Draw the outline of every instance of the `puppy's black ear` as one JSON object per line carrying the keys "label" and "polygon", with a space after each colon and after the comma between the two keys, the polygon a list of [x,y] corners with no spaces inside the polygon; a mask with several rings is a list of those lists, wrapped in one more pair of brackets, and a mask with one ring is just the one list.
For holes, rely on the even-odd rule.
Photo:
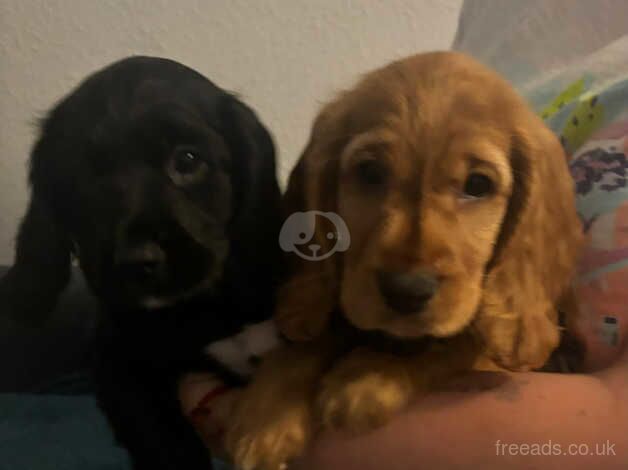
{"label": "puppy's black ear", "polygon": [[14,264],[0,282],[0,311],[12,320],[26,324],[38,324],[54,309],[59,294],[68,283],[70,275],[70,263],[71,241],[67,234],[56,219],[45,196],[32,177],[34,183],[31,199],[26,214],[21,223],[17,237]]}
{"label": "puppy's black ear", "polygon": [[271,136],[252,110],[234,97],[227,95],[223,101],[222,114],[222,134],[230,148],[232,163],[231,169],[234,201],[232,221],[230,225],[231,250],[228,275],[233,276],[239,289],[249,290],[244,296],[238,295],[244,302],[241,306],[253,314],[256,309],[263,315],[261,304],[273,301],[269,293],[274,292],[279,274],[279,251],[278,236],[281,222],[280,205],[281,196],[276,176],[275,149]]}

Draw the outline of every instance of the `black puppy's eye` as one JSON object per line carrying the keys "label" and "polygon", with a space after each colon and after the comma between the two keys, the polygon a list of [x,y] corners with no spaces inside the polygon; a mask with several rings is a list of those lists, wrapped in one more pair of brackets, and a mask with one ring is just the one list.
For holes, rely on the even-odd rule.
{"label": "black puppy's eye", "polygon": [[175,149],[169,157],[166,168],[168,174],[174,183],[178,185],[185,185],[198,183],[204,180],[208,172],[208,164],[199,154],[196,150],[184,147]]}
{"label": "black puppy's eye", "polygon": [[383,164],[378,160],[369,158],[362,161],[357,164],[356,169],[357,176],[360,182],[366,186],[373,187],[381,186],[386,182],[387,176],[387,170]]}
{"label": "black puppy's eye", "polygon": [[475,198],[481,198],[486,197],[494,193],[495,189],[494,182],[487,176],[481,173],[471,173],[465,182],[463,190],[463,197],[468,199]]}
{"label": "black puppy's eye", "polygon": [[179,173],[183,174],[187,174],[192,173],[198,170],[199,166],[203,164],[202,160],[194,153],[191,151],[182,151],[175,154],[174,159],[174,169]]}

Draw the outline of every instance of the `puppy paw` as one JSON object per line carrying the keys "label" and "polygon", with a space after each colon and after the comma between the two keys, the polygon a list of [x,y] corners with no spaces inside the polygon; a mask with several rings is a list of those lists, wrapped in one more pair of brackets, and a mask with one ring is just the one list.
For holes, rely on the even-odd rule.
{"label": "puppy paw", "polygon": [[414,395],[414,387],[405,369],[395,365],[392,359],[385,356],[353,354],[344,360],[329,373],[324,378],[317,397],[317,409],[322,428],[330,430],[341,430],[356,434],[365,432],[383,425],[396,413],[407,405]]}
{"label": "puppy paw", "polygon": [[239,399],[226,431],[226,448],[237,467],[243,470],[278,470],[286,467],[289,462],[301,455],[312,433],[312,419],[313,397],[323,371],[335,351],[324,341],[302,344],[295,344],[279,348],[265,357],[252,382],[245,389]]}
{"label": "puppy paw", "polygon": [[244,411],[236,414],[232,428],[227,432],[226,441],[227,452],[232,456],[235,467],[244,470],[281,470],[287,468],[288,462],[297,457],[303,452],[309,435],[309,425],[310,417],[307,407],[299,404],[287,404],[282,407],[274,407],[274,413],[267,409],[264,417]]}
{"label": "puppy paw", "polygon": [[477,323],[476,327],[483,339],[486,347],[486,354],[500,366],[513,371],[527,371],[542,367],[559,344],[560,334],[558,326],[547,316],[542,314],[536,315],[516,315],[512,314],[484,318]]}

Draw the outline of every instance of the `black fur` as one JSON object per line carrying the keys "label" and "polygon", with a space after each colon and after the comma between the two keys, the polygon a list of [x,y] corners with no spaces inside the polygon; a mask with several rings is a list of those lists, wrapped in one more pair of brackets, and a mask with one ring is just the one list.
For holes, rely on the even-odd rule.
{"label": "black fur", "polygon": [[10,314],[32,324],[45,318],[69,278],[71,252],[76,255],[90,287],[100,299],[106,311],[95,374],[100,402],[120,443],[129,449],[136,469],[210,469],[209,455],[181,413],[176,394],[177,379],[186,371],[204,365],[201,348],[209,342],[234,334],[245,324],[267,319],[272,311],[278,264],[279,191],[275,176],[274,149],[271,137],[249,108],[193,70],[175,62],[161,58],[133,57],[115,63],[92,75],[53,108],[41,126],[41,133],[31,155],[32,198],[17,238],[15,265],[0,282],[0,294]]}

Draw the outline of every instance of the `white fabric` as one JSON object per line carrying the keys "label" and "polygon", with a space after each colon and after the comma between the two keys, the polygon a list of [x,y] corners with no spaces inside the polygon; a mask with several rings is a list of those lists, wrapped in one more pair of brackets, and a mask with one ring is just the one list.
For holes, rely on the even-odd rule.
{"label": "white fabric", "polygon": [[205,353],[213,359],[231,371],[243,378],[249,378],[254,372],[257,361],[267,352],[280,344],[281,340],[275,324],[272,320],[245,326],[242,331],[235,335],[209,344],[205,349]]}

